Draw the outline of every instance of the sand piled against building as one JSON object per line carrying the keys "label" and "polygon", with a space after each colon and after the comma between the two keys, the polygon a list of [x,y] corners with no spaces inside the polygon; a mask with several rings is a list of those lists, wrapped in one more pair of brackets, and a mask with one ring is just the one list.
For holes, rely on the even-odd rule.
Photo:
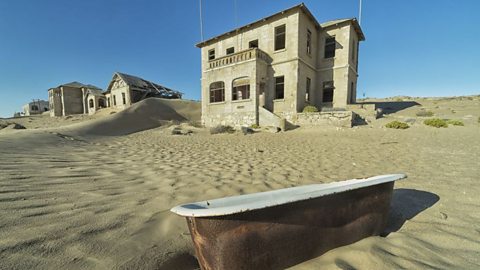
{"label": "sand piled against building", "polygon": [[171,122],[181,122],[200,121],[201,109],[200,102],[187,100],[175,99],[148,98],[135,104],[120,112],[98,119],[73,125],[63,128],[63,132],[77,136],[112,136],[125,135],[141,131],[158,127]]}

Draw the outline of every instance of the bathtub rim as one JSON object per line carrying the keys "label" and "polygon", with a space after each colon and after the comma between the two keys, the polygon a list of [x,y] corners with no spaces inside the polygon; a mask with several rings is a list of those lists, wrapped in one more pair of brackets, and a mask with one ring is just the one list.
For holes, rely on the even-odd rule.
{"label": "bathtub rim", "polygon": [[400,173],[398,174],[392,174],[375,176],[361,179],[353,179],[335,182],[318,184],[313,184],[254,193],[241,195],[232,196],[184,204],[176,206],[170,209],[171,212],[184,217],[214,217],[230,215],[255,210],[321,197],[334,194],[367,187],[400,180],[407,178],[406,174]]}

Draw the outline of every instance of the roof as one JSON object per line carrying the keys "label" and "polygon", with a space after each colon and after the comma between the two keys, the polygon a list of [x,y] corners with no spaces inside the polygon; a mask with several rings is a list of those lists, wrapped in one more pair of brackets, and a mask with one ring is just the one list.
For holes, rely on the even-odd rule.
{"label": "roof", "polygon": [[[85,88],[90,89],[97,90],[101,91],[102,89],[96,86],[89,84],[85,84],[75,81],[72,82],[63,84],[62,84],[56,87],[57,88],[64,87],[81,88]],[[52,89],[51,87],[49,90]]]}
{"label": "roof", "polygon": [[323,28],[327,28],[341,24],[341,23],[350,22],[352,23],[354,28],[359,36],[360,40],[365,40],[365,37],[358,22],[356,18],[346,18],[344,19],[338,19],[325,22],[320,25]]}
{"label": "roof", "polygon": [[107,89],[106,93],[109,93],[114,82],[113,78],[117,76],[121,78],[127,85],[135,90],[143,91],[148,92],[154,92],[167,94],[172,95],[177,95],[181,97],[182,93],[178,91],[174,90],[158,84],[144,79],[139,77],[119,72],[115,72],[109,85]]}
{"label": "roof", "polygon": [[363,41],[365,38],[358,23],[356,19],[345,19],[329,21],[322,24],[319,24],[318,22],[304,3],[302,3],[297,5],[261,19],[246,25],[237,28],[231,31],[216,36],[196,44],[196,47],[200,48],[205,46],[213,42],[225,37],[236,34],[239,32],[250,28],[266,21],[270,20],[279,15],[287,13],[294,10],[298,9],[304,12],[312,21],[315,25],[317,29],[327,27],[341,23],[351,20],[354,24],[355,29]]}

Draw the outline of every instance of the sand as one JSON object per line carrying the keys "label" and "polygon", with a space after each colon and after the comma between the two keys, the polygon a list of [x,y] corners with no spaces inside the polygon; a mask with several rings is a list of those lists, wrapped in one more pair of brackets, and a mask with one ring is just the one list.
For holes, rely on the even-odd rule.
{"label": "sand", "polygon": [[[480,115],[480,98],[416,99],[417,105],[400,110],[394,109],[398,101],[390,100],[391,109],[385,117],[368,124],[350,129],[324,128],[303,128],[275,134],[264,132],[251,135],[231,134],[209,135],[207,131],[184,123],[179,127],[193,131],[192,135],[170,135],[178,121],[189,122],[198,121],[198,114],[187,114],[199,108],[184,109],[192,104],[160,104],[154,101],[140,103],[122,112],[73,121],[57,119],[42,116],[8,120],[20,122],[27,130],[0,130],[0,269],[197,269],[193,248],[185,220],[169,212],[171,207],[182,203],[314,183],[323,183],[380,174],[404,172],[409,178],[396,184],[388,227],[384,236],[370,237],[353,244],[335,249],[319,257],[295,266],[290,269],[389,269],[393,268],[424,269],[478,269],[480,265],[480,154],[480,124],[476,121]],[[441,118],[462,119],[466,126],[437,129],[423,125],[422,118],[414,115],[422,108],[432,111]],[[407,120],[414,124],[407,130],[385,129],[384,124],[392,120]],[[165,111],[173,112],[167,116],[158,116]]]}

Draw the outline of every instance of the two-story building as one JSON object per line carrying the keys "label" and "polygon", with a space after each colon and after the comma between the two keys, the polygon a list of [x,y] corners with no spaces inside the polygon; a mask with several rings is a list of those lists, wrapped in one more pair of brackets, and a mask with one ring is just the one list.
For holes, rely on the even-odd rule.
{"label": "two-story building", "polygon": [[241,126],[261,123],[262,118],[272,114],[290,120],[307,105],[312,105],[322,110],[329,108],[345,108],[356,101],[356,91],[358,72],[358,58],[359,42],[365,39],[361,29],[356,19],[342,19],[319,24],[303,3],[197,44],[201,51],[202,77],[201,81],[202,101],[202,121],[205,126],[226,125]]}

